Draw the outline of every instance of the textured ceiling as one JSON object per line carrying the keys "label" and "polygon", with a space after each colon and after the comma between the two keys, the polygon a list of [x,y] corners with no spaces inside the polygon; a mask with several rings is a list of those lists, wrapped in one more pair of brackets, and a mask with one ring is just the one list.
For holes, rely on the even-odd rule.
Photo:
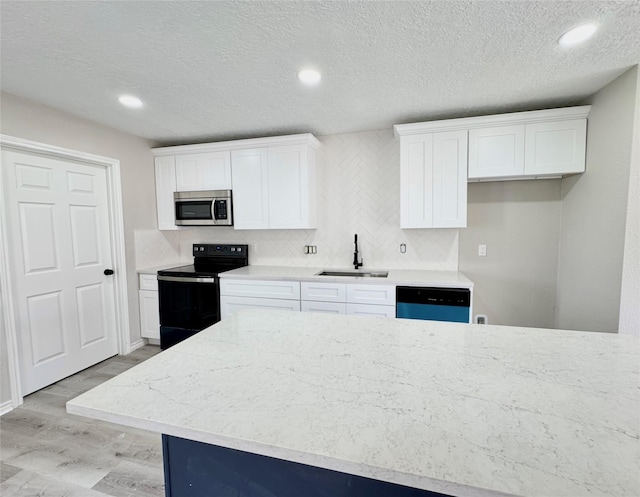
{"label": "textured ceiling", "polygon": [[[1,90],[167,145],[305,132],[321,135],[390,128],[393,124],[576,104],[640,61],[640,1],[603,2],[599,1],[306,1],[181,1],[93,2],[1,0]],[[556,41],[564,31],[586,21],[598,21],[602,27],[587,44],[570,50],[561,50]],[[313,65],[323,72],[320,86],[304,87],[295,79],[298,69]],[[123,109],[116,101],[121,93],[137,94],[146,104],[142,110]]]}

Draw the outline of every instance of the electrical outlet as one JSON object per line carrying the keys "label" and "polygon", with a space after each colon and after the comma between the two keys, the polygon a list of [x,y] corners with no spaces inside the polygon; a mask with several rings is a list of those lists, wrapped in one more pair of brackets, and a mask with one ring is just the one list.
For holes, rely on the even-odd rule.
{"label": "electrical outlet", "polygon": [[481,314],[477,314],[475,317],[475,320],[476,324],[480,324],[484,325],[488,324],[488,319],[486,315]]}
{"label": "electrical outlet", "polygon": [[478,246],[478,256],[486,256],[487,254],[487,248],[486,244],[481,244],[479,245]]}
{"label": "electrical outlet", "polygon": [[404,254],[405,252],[406,254],[406,245],[405,243],[401,243],[400,246],[400,253]]}

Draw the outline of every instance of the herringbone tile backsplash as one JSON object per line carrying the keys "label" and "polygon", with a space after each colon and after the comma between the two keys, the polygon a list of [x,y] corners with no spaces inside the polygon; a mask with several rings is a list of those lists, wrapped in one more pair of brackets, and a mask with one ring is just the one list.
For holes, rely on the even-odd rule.
{"label": "herringbone tile backsplash", "polygon": [[[424,229],[400,230],[399,165],[399,145],[391,130],[321,136],[322,147],[318,152],[317,180],[318,192],[318,228],[314,230],[270,230],[236,231],[231,228],[214,227],[185,229],[178,232],[141,232],[136,234],[136,251],[138,267],[150,266],[173,262],[166,257],[178,253],[182,261],[192,261],[191,244],[196,243],[246,243],[250,245],[250,263],[254,265],[282,265],[328,267],[349,267],[353,259],[353,235],[357,232],[365,268],[452,270],[458,269],[458,229]],[[308,255],[303,253],[304,245],[317,245],[317,255]],[[400,254],[400,243],[406,243],[406,253]],[[157,259],[153,256],[157,249]]]}

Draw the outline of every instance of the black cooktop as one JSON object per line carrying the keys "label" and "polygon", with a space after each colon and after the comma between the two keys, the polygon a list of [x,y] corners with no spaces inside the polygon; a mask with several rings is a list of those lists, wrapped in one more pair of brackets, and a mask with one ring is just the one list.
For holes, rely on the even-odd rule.
{"label": "black cooktop", "polygon": [[215,276],[220,273],[248,265],[248,245],[228,244],[193,244],[194,263],[190,265],[185,265],[158,271],[158,276],[194,277],[203,276]]}

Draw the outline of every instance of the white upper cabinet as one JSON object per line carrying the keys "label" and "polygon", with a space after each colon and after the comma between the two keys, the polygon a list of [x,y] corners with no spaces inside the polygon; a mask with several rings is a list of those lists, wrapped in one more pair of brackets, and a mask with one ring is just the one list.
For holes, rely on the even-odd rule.
{"label": "white upper cabinet", "polygon": [[312,229],[316,227],[316,150],[321,143],[311,134],[293,135],[159,148],[153,149],[155,158],[158,225],[160,230],[170,230],[181,229],[175,225],[173,193],[177,191],[232,190],[235,229]]}
{"label": "white upper cabinet", "polygon": [[232,151],[232,175],[233,193],[234,225],[235,229],[269,229],[269,220],[268,161],[268,148],[263,148]]}
{"label": "white upper cabinet", "polygon": [[231,189],[231,174],[230,151],[221,151],[217,152],[199,153],[179,155],[175,155],[176,169],[176,191],[188,191],[221,190]]}
{"label": "white upper cabinet", "polygon": [[400,135],[401,169],[401,228],[454,228],[466,226],[467,174],[467,131],[452,131],[433,133],[411,133],[403,135],[403,126],[396,126],[396,133]]}
{"label": "white upper cabinet", "polygon": [[231,160],[234,203],[234,229],[312,229],[316,227],[316,169],[315,148],[317,142],[314,138],[310,143],[279,146],[275,145],[262,148],[233,151]]}
{"label": "white upper cabinet", "polygon": [[525,125],[511,125],[469,129],[469,164],[468,179],[479,178],[516,176],[524,174],[525,130]]}
{"label": "white upper cabinet", "polygon": [[525,170],[525,175],[558,175],[580,173],[585,172],[586,130],[586,118],[560,121],[535,123],[526,125]]}
{"label": "white upper cabinet", "polygon": [[586,131],[587,117],[591,106],[576,107],[526,112],[452,120],[450,122],[469,129],[469,163],[468,180],[473,181],[548,178],[585,172]]}
{"label": "white upper cabinet", "polygon": [[156,203],[158,227],[159,230],[175,230],[180,229],[175,223],[175,218],[173,194],[176,190],[176,181],[175,156],[161,156],[155,158]]}

